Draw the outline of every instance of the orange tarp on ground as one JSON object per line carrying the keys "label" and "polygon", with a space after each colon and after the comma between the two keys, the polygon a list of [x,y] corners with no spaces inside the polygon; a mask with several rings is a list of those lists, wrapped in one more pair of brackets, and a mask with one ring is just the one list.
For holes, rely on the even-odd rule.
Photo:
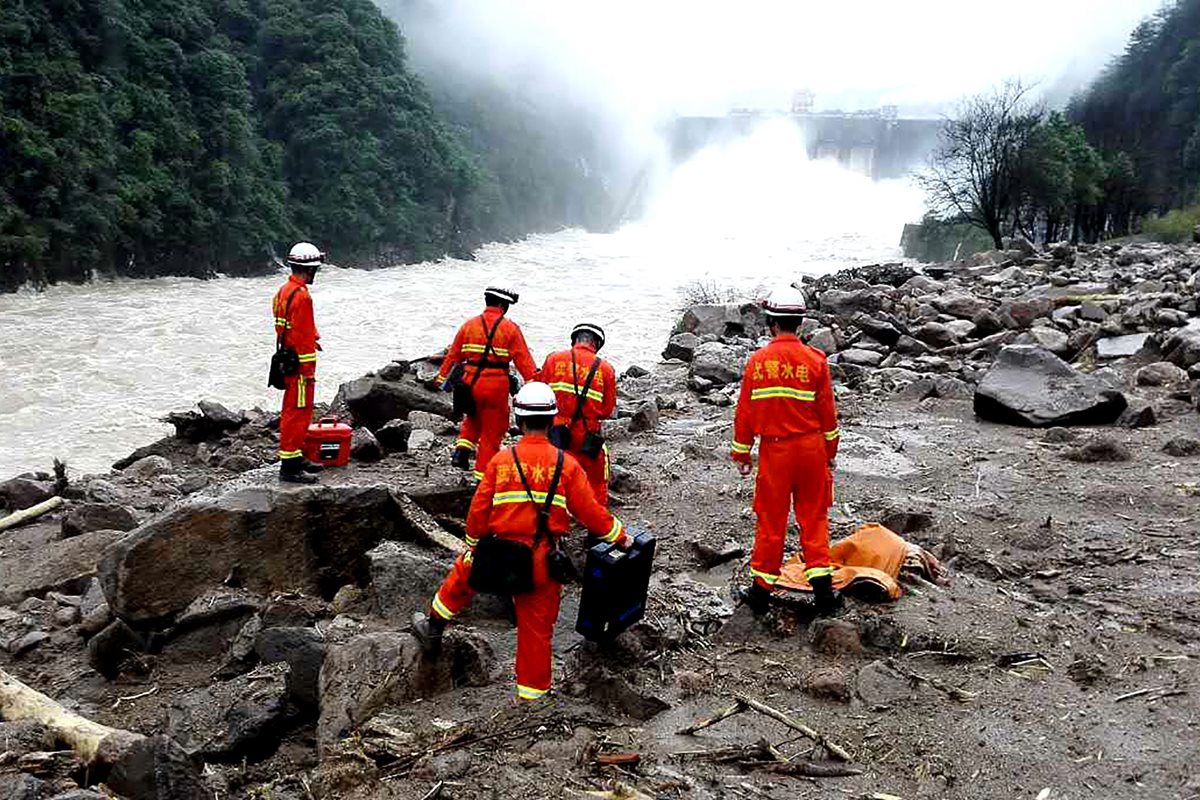
{"label": "orange tarp on ground", "polygon": [[[945,583],[944,573],[936,558],[919,546],[908,542],[884,526],[873,523],[864,525],[850,536],[833,544],[830,550],[831,562],[835,568],[833,584],[836,589],[844,591],[850,588],[852,594],[879,595],[880,599],[898,600],[904,593],[898,579],[902,569],[908,567],[932,582]],[[799,553],[785,563],[777,588],[809,592],[812,588],[804,578],[805,566]]]}

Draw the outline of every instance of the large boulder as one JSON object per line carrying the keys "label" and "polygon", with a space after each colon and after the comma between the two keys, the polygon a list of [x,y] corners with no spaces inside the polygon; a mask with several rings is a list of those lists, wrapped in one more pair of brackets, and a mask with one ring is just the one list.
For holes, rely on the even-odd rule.
{"label": "large boulder", "polygon": [[987,308],[987,304],[981,299],[973,295],[961,292],[952,292],[932,299],[932,303],[936,309],[942,313],[966,320],[972,320],[981,312]]}
{"label": "large boulder", "polygon": [[53,484],[49,481],[45,481],[27,477],[20,476],[0,482],[0,504],[12,511],[21,510],[45,501],[53,497],[55,493]]}
{"label": "large boulder", "polygon": [[696,334],[684,332],[672,336],[662,354],[664,359],[677,359],[687,362],[692,361],[696,349],[700,343],[700,339]]}
{"label": "large boulder", "polygon": [[163,420],[176,428],[176,437],[194,443],[217,439],[245,425],[248,420],[243,412],[233,412],[218,402],[210,400],[201,400],[197,406],[198,410],[190,410],[182,412],[171,412]]}
{"label": "large boulder", "polygon": [[447,691],[458,686],[480,686],[489,682],[495,663],[495,655],[485,639],[451,629],[445,636],[440,657],[435,659],[424,658],[417,643],[410,635],[390,632],[368,633],[329,649],[320,672],[319,681],[320,716],[317,728],[318,745],[322,752],[328,752],[342,736],[356,729],[387,705],[401,703]]}
{"label": "large boulder", "polygon": [[97,574],[97,566],[103,552],[120,533],[115,531],[96,531],[67,539],[30,543],[8,541],[0,561],[0,605],[14,604],[28,597],[42,596],[51,591],[80,594]]}
{"label": "large boulder", "polygon": [[766,333],[766,328],[760,307],[752,302],[740,304],[704,304],[691,306],[686,310],[674,329],[673,334],[691,333],[697,336],[711,335],[719,337],[734,336],[744,336],[755,338]]}
{"label": "large boulder", "polygon": [[352,415],[356,426],[364,426],[374,431],[394,419],[406,419],[411,411],[418,410],[446,417],[453,416],[452,400],[448,393],[431,391],[412,380],[390,381],[377,377],[368,376],[342,384],[333,403],[334,407],[345,406]]}
{"label": "large boulder", "polygon": [[1025,296],[1004,301],[1001,305],[999,311],[999,318],[1008,329],[1021,329],[1030,327],[1035,320],[1052,315],[1054,307],[1053,301],[1047,297],[1037,296]]}
{"label": "large boulder", "polygon": [[242,489],[215,497],[192,497],[112,544],[104,554],[99,575],[114,614],[133,623],[155,621],[177,614],[209,589],[234,581],[249,591],[264,595],[292,589],[329,598],[344,584],[363,582],[366,552],[383,539],[435,541],[448,547],[462,546],[408,499],[384,486],[309,486],[286,489],[273,484]]}
{"label": "large boulder", "polygon": [[821,310],[837,316],[849,318],[860,312],[870,314],[883,310],[886,304],[886,295],[882,290],[873,288],[865,288],[848,291],[833,289],[824,292],[819,295],[819,305]]}
{"label": "large boulder", "polygon": [[99,530],[129,531],[136,528],[138,521],[132,510],[125,506],[117,504],[89,503],[80,503],[72,506],[62,520],[61,527],[63,539]]}
{"label": "large boulder", "polygon": [[1168,361],[1186,369],[1200,362],[1200,326],[1190,325],[1185,328],[1174,332],[1166,341],[1163,346],[1163,357]]}
{"label": "large boulder", "polygon": [[746,359],[746,354],[738,348],[719,342],[708,342],[699,346],[695,351],[690,370],[690,377],[695,378],[702,378],[716,385],[726,385],[740,380]]}
{"label": "large boulder", "polygon": [[1001,350],[994,364],[977,388],[974,399],[975,413],[981,418],[999,423],[1039,427],[1109,424],[1117,420],[1127,405],[1125,396],[1098,379],[1081,373],[1045,349],[1031,345],[1010,345]]}
{"label": "large boulder", "polygon": [[375,610],[381,617],[396,623],[407,623],[412,612],[427,605],[453,564],[454,558],[452,553],[423,548],[407,542],[384,541],[367,553]]}

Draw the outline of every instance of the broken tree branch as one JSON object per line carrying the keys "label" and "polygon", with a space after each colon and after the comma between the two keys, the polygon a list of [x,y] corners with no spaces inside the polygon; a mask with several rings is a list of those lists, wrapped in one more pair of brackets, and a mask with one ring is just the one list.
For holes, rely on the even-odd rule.
{"label": "broken tree branch", "polygon": [[847,762],[853,761],[852,757],[845,749],[830,741],[827,737],[808,726],[769,706],[745,695],[739,694],[735,697],[743,704],[759,713],[772,718],[793,729],[825,748],[836,759]]}
{"label": "broken tree branch", "polygon": [[61,497],[55,496],[28,508],[14,512],[0,519],[0,532],[20,525],[48,513],[61,506],[64,502]]}
{"label": "broken tree branch", "polygon": [[923,683],[945,694],[955,700],[961,702],[966,702],[974,698],[975,694],[943,682],[938,679],[923,675],[901,665],[893,658],[889,658],[886,662],[889,667],[915,683]]}
{"label": "broken tree branch", "polygon": [[729,707],[717,714],[707,718],[703,718],[689,726],[678,731],[677,735],[692,735],[699,731],[712,726],[723,720],[743,711],[747,710],[748,706],[740,699]]}

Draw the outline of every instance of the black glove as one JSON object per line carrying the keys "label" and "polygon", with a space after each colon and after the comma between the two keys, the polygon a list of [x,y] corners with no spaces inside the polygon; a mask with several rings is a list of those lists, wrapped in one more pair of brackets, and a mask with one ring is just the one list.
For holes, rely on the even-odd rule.
{"label": "black glove", "polygon": [[442,390],[442,383],[436,376],[424,382],[424,387],[430,391],[437,392]]}

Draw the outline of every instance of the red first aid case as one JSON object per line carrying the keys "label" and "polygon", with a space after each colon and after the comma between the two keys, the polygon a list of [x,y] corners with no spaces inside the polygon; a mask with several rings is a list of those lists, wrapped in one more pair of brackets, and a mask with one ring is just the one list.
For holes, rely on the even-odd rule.
{"label": "red first aid case", "polygon": [[352,428],[335,417],[321,417],[316,423],[310,425],[303,449],[305,458],[311,462],[331,467],[348,465],[350,459]]}

